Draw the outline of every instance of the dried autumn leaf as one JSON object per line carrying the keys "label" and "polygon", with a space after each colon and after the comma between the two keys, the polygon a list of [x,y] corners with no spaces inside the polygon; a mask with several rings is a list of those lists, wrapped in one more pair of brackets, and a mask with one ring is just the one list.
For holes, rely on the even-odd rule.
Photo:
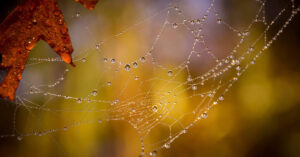
{"label": "dried autumn leaf", "polygon": [[[22,76],[23,71],[30,51],[34,46],[36,42],[42,39],[48,43],[53,49],[65,62],[75,66],[72,61],[71,54],[73,50],[67,26],[62,13],[57,4],[57,0],[23,0],[20,5],[15,8],[3,21],[0,26],[0,51],[2,60],[0,66],[1,69],[6,69],[7,73],[0,86],[0,97],[14,100],[15,94]],[[98,0],[75,0],[81,3],[87,8],[90,9],[94,8]]]}

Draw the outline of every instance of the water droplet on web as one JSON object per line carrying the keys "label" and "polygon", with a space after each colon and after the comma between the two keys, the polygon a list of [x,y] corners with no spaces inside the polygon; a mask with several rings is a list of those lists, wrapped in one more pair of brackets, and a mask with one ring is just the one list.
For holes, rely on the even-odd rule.
{"label": "water droplet on web", "polygon": [[100,49],[100,44],[96,44],[96,49]]}
{"label": "water droplet on web", "polygon": [[249,35],[249,31],[245,31],[243,34],[244,36],[248,36]]}
{"label": "water droplet on web", "polygon": [[223,95],[222,97],[221,95],[219,98],[220,101],[223,101],[224,99]]}
{"label": "water droplet on web", "polygon": [[218,24],[222,24],[222,19],[220,18],[218,18],[217,21]]}
{"label": "water droplet on web", "polygon": [[98,123],[102,123],[102,120],[98,120]]}
{"label": "water droplet on web", "polygon": [[168,71],[168,75],[171,76],[173,75],[173,73],[170,69],[170,71]]}
{"label": "water droplet on web", "polygon": [[105,63],[106,62],[109,60],[106,58],[103,59]]}
{"label": "water droplet on web", "polygon": [[173,23],[172,27],[175,29],[179,26],[178,25],[177,23]]}
{"label": "water droplet on web", "polygon": [[80,12],[77,11],[75,14],[76,17],[80,17]]}
{"label": "water droplet on web", "polygon": [[17,139],[19,141],[23,140],[23,137],[22,136],[18,136]]}
{"label": "water droplet on web", "polygon": [[195,90],[193,91],[197,90],[197,85],[192,85],[192,90]]}
{"label": "water droplet on web", "polygon": [[95,89],[94,89],[91,94],[91,95],[96,96],[98,95],[98,91]]}
{"label": "water droplet on web", "polygon": [[242,34],[241,32],[237,32],[239,33],[237,34],[239,37],[243,35]]}
{"label": "water droplet on web", "polygon": [[164,147],[167,149],[171,148],[170,147],[170,145],[166,143],[165,145],[164,143]]}
{"label": "water droplet on web", "polygon": [[66,126],[62,129],[65,131],[68,129]]}
{"label": "water droplet on web", "polygon": [[29,94],[33,94],[34,93],[32,89],[30,89],[29,92]]}
{"label": "water droplet on web", "polygon": [[146,59],[145,57],[141,57],[140,60],[143,64],[144,63]]}
{"label": "water droplet on web", "polygon": [[111,82],[107,82],[107,85],[110,86],[111,86]]}
{"label": "water droplet on web", "polygon": [[81,60],[82,62],[86,62],[88,60],[86,58],[82,58]]}
{"label": "water droplet on web", "polygon": [[135,75],[134,80],[138,80],[139,78],[140,77],[136,76]]}
{"label": "water droplet on web", "polygon": [[250,49],[249,49],[251,52],[254,51],[254,47],[250,47]]}
{"label": "water droplet on web", "polygon": [[202,118],[206,119],[208,115],[206,114],[208,113],[202,113],[201,116]]}
{"label": "water droplet on web", "polygon": [[132,112],[136,112],[136,109],[134,108],[132,108]]}
{"label": "water droplet on web", "polygon": [[113,64],[115,63],[115,59],[113,57],[110,62]]}
{"label": "water droplet on web", "polygon": [[190,82],[192,81],[192,77],[190,76],[188,76],[187,81]]}
{"label": "water droplet on web", "polygon": [[75,101],[78,103],[82,103],[82,99],[80,98],[79,98]]}
{"label": "water droplet on web", "polygon": [[190,22],[191,25],[194,25],[195,23],[194,19],[193,21],[192,19]]}
{"label": "water droplet on web", "polygon": [[157,155],[157,151],[155,150],[151,152],[150,151],[150,156],[156,157]]}
{"label": "water droplet on web", "polygon": [[124,68],[125,68],[126,71],[130,71],[130,67],[131,68],[129,64],[126,64]]}
{"label": "water droplet on web", "polygon": [[133,68],[137,68],[138,67],[138,63],[136,62],[133,63]]}
{"label": "water droplet on web", "polygon": [[152,110],[153,112],[157,112],[158,108],[155,104],[152,108]]}
{"label": "water droplet on web", "polygon": [[233,65],[237,64],[236,60],[232,60],[231,63],[231,65]]}

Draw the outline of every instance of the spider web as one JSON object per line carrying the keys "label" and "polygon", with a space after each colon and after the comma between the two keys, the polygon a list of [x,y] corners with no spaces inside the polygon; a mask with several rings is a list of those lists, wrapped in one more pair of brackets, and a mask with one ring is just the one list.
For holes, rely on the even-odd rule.
{"label": "spider web", "polygon": [[[254,7],[244,15],[237,26],[230,16],[225,15],[221,2],[213,0],[202,2],[189,0],[181,1],[159,2],[151,5],[146,2],[136,2],[136,6],[141,5],[145,10],[139,11],[140,14],[136,21],[124,18],[120,19],[132,24],[119,31],[112,31],[108,28],[114,20],[102,20],[94,15],[101,16],[101,12],[97,9],[92,13],[70,10],[71,16],[66,16],[66,20],[71,24],[70,34],[79,34],[73,37],[73,43],[75,48],[74,61],[77,66],[76,68],[68,68],[59,57],[47,57],[34,53],[29,60],[16,100],[11,129],[2,131],[1,139],[14,138],[21,140],[35,136],[45,136],[49,134],[66,132],[70,129],[88,125],[101,125],[116,121],[129,124],[134,128],[139,136],[141,156],[154,156],[162,149],[168,149],[174,141],[182,135],[188,133],[191,128],[202,120],[207,118],[209,113],[217,105],[223,102],[230,89],[239,79],[276,40],[300,10],[292,0],[284,2],[285,6],[278,10],[274,10],[274,15],[267,19],[265,11],[266,7],[270,2],[261,0],[245,2],[240,2]],[[26,117],[26,123],[20,117]],[[44,48],[46,52],[50,48]]]}

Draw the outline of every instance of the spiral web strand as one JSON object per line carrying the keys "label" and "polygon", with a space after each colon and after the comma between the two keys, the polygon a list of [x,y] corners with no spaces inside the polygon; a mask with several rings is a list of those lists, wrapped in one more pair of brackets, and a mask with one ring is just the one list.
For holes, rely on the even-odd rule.
{"label": "spiral web strand", "polygon": [[[239,29],[224,20],[215,0],[211,0],[208,4],[207,8],[201,9],[202,13],[193,18],[189,17],[189,12],[181,1],[172,1],[164,8],[145,18],[105,40],[96,40],[82,51],[74,54],[75,63],[80,66],[91,63],[96,59],[99,65],[99,75],[93,89],[89,89],[84,95],[78,93],[75,97],[62,89],[68,82],[68,78],[73,77],[71,72],[76,70],[66,68],[62,71],[56,72],[60,75],[53,81],[41,84],[31,83],[25,79],[21,82],[27,87],[17,95],[16,108],[14,113],[13,128],[11,134],[3,133],[0,138],[15,138],[19,140],[33,136],[41,136],[66,131],[70,128],[75,128],[82,125],[108,122],[113,121],[121,121],[129,124],[136,130],[140,137],[141,147],[141,156],[155,156],[160,149],[168,149],[173,142],[182,135],[188,133],[190,128],[197,124],[201,120],[207,118],[210,110],[223,101],[233,84],[238,81],[241,76],[276,40],[300,10],[292,0],[286,2],[286,6],[276,13],[268,22],[265,16],[266,1],[260,0],[253,3],[258,6],[252,19],[245,28]],[[110,55],[111,51],[120,51],[115,49],[109,50],[112,44],[117,45],[122,38],[131,32],[140,31],[137,29],[145,23],[150,30],[152,24],[159,29],[151,32],[152,37],[151,43],[144,46],[142,52],[138,52],[136,56],[127,56],[129,52],[122,52],[117,57]],[[73,119],[58,126],[44,125],[33,122],[32,126],[24,126],[19,129],[17,120],[18,110],[23,110],[34,119],[44,119],[37,116],[59,119],[59,115],[63,114]],[[225,40],[232,40],[234,44],[221,52],[214,51],[215,45],[210,44],[211,38],[215,36],[211,29],[221,29],[234,37]],[[64,65],[60,58],[55,57],[50,58],[32,57],[26,67],[34,67],[44,64],[50,65],[59,64]],[[166,49],[164,44],[168,45],[179,38],[172,35],[180,33],[180,38],[184,38],[182,43],[185,51],[181,51],[181,45],[171,44],[172,52],[165,55],[180,53],[179,57],[173,60],[162,55]],[[73,18],[75,21],[81,18],[80,12],[76,12]],[[275,34],[267,36],[270,30],[276,28]],[[163,62],[171,63],[171,66]],[[261,28],[256,28],[258,24]],[[142,72],[147,70],[147,74]],[[105,47],[106,43],[110,46]]]}

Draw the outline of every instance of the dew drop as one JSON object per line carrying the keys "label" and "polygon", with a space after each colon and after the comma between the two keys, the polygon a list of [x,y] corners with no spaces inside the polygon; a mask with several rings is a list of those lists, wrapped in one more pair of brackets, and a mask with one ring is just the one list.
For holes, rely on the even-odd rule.
{"label": "dew drop", "polygon": [[126,71],[130,71],[130,67],[131,68],[129,64],[126,64],[124,68],[125,68]]}
{"label": "dew drop", "polygon": [[177,23],[173,23],[172,27],[175,29],[179,26],[178,25]]}
{"label": "dew drop", "polygon": [[63,19],[60,18],[58,21],[58,24],[61,25],[63,24]]}
{"label": "dew drop", "polygon": [[193,85],[192,88],[192,90],[195,90],[193,91],[197,90],[197,85]]}
{"label": "dew drop", "polygon": [[82,99],[80,98],[79,98],[75,101],[78,103],[82,103]]}
{"label": "dew drop", "polygon": [[168,71],[168,75],[171,76],[173,75],[173,73],[170,69],[170,71]]}
{"label": "dew drop", "polygon": [[88,60],[86,58],[82,58],[81,60],[82,62],[86,62]]}
{"label": "dew drop", "polygon": [[206,114],[208,113],[202,113],[201,117],[205,119],[206,119],[208,115]]}
{"label": "dew drop", "polygon": [[193,21],[192,19],[190,22],[191,25],[194,25],[195,23],[194,19]]}
{"label": "dew drop", "polygon": [[145,57],[141,57],[140,60],[143,64],[144,63],[146,59]]}
{"label": "dew drop", "polygon": [[137,68],[138,67],[138,63],[136,62],[133,63],[133,68]]}
{"label": "dew drop", "polygon": [[236,64],[236,60],[232,60],[231,63],[231,65],[235,65]]}
{"label": "dew drop", "polygon": [[107,82],[107,85],[110,86],[111,86],[111,82]]}
{"label": "dew drop", "polygon": [[115,59],[113,58],[109,61],[113,64],[115,63]]}
{"label": "dew drop", "polygon": [[239,37],[243,35],[242,34],[241,32],[237,32],[239,33],[237,34]]}
{"label": "dew drop", "polygon": [[132,112],[134,112],[135,114],[136,110],[135,108],[134,108],[132,108]]}
{"label": "dew drop", "polygon": [[243,34],[244,36],[248,36],[249,35],[249,31],[245,31]]}
{"label": "dew drop", "polygon": [[80,17],[80,12],[76,12],[75,15],[76,17]]}
{"label": "dew drop", "polygon": [[166,143],[165,145],[164,143],[164,147],[167,149],[171,148],[170,147],[170,145]]}
{"label": "dew drop", "polygon": [[29,39],[25,42],[25,48],[26,50],[30,50],[34,47],[35,43],[33,40]]}
{"label": "dew drop", "polygon": [[222,24],[222,19],[220,18],[218,18],[217,21],[218,24]]}
{"label": "dew drop", "polygon": [[157,155],[157,151],[155,150],[151,152],[150,151],[150,156],[156,157]]}
{"label": "dew drop", "polygon": [[155,104],[152,108],[152,110],[153,112],[157,112],[158,108]]}
{"label": "dew drop", "polygon": [[33,24],[37,24],[37,20],[34,18],[32,21]]}
{"label": "dew drop", "polygon": [[221,95],[219,98],[220,101],[223,101],[224,99],[223,95],[222,97]]}
{"label": "dew drop", "polygon": [[96,96],[98,95],[98,92],[95,88],[91,93],[91,95]]}
{"label": "dew drop", "polygon": [[23,137],[22,136],[18,136],[17,139],[19,141],[23,140]]}

